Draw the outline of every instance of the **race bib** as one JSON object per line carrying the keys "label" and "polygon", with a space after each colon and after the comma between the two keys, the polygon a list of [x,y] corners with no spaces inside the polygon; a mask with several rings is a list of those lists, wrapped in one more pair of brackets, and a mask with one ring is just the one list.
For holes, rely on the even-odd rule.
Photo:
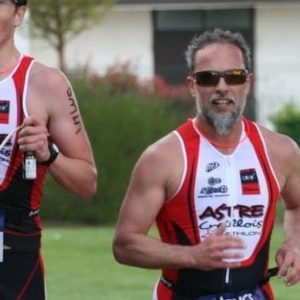
{"label": "race bib", "polygon": [[217,295],[210,295],[193,298],[195,300],[266,300],[266,298],[263,294],[262,290],[258,287],[257,288],[238,292],[231,292],[221,293]]}
{"label": "race bib", "polygon": [[4,210],[0,210],[0,262],[3,262],[3,251],[4,245],[3,247],[4,239],[4,218],[5,220],[4,215],[5,217],[4,212]]}

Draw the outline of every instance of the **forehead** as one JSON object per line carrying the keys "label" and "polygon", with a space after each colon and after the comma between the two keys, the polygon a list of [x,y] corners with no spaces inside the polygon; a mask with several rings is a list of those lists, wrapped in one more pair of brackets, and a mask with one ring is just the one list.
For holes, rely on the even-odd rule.
{"label": "forehead", "polygon": [[243,58],[242,51],[236,46],[231,44],[219,43],[215,43],[206,46],[198,51],[195,56],[195,71],[202,70],[219,70],[219,71],[238,68],[245,68],[245,64]]}

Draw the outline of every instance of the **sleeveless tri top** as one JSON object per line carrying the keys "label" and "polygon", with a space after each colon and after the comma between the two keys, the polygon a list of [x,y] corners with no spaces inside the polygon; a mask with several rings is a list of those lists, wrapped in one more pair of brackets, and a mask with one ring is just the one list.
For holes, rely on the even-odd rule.
{"label": "sleeveless tri top", "polygon": [[[241,290],[257,285],[264,277],[267,271],[269,245],[279,192],[279,186],[270,163],[262,136],[257,125],[247,119],[243,119],[243,131],[240,142],[232,154],[225,155],[218,151],[198,130],[193,120],[189,120],[176,130],[176,134],[181,144],[185,162],[185,169],[181,185],[175,195],[165,203],[157,218],[157,224],[162,241],[173,244],[186,245],[194,245],[200,243],[222,223],[227,225],[226,234],[242,238],[247,245],[241,260],[242,267],[237,269],[205,271],[190,269],[163,269],[163,280],[173,283],[174,289],[185,295],[196,296],[220,292]],[[163,297],[156,299],[168,299]]]}
{"label": "sleeveless tri top", "polygon": [[25,233],[32,233],[40,230],[40,220],[38,215],[41,199],[41,192],[46,170],[44,166],[38,165],[37,170],[37,179],[33,180],[24,180],[22,177],[22,154],[18,147],[17,140],[17,129],[22,123],[24,116],[28,115],[26,108],[26,102],[29,74],[34,61],[32,57],[22,56],[18,64],[9,76],[0,81],[0,145],[9,135],[11,136],[1,148],[0,153],[0,209],[4,210],[5,214],[5,229]]}

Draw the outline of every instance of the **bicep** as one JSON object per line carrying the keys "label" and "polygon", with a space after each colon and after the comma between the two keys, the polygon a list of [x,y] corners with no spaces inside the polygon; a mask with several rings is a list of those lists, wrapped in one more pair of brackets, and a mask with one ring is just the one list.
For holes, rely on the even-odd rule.
{"label": "bicep", "polygon": [[153,223],[165,200],[165,185],[164,174],[160,170],[156,162],[152,162],[151,158],[141,158],[138,162],[133,171],[130,183],[121,208],[119,218],[117,229],[117,233],[121,234],[140,233],[146,233]]}
{"label": "bicep", "polygon": [[288,175],[281,193],[286,207],[288,209],[300,208],[300,155],[300,151],[298,147],[294,147],[293,155],[290,155],[290,158],[287,163],[288,163],[289,169]]}
{"label": "bicep", "polygon": [[297,174],[294,174],[287,180],[283,190],[282,191],[282,195],[285,206],[287,209],[300,208],[300,174],[296,175]]}
{"label": "bicep", "polygon": [[90,144],[86,133],[76,97],[70,83],[64,75],[60,73],[60,78],[57,79],[56,89],[52,89],[48,91],[52,96],[52,101],[49,107],[49,120],[48,125],[49,133],[51,137],[65,155],[69,157],[90,160],[91,150]]}

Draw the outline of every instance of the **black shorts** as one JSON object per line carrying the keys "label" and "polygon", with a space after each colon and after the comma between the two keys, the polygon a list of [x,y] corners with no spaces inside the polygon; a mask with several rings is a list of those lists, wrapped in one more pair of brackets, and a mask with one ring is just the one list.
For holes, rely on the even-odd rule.
{"label": "black shorts", "polygon": [[174,300],[231,300],[235,299],[256,300],[267,300],[269,299],[264,293],[261,288],[257,287],[256,288],[243,290],[238,292],[229,292],[214,294],[209,295],[190,298],[191,297],[183,297],[179,295],[175,295],[173,299]]}
{"label": "black shorts", "polygon": [[4,262],[0,263],[0,300],[46,300],[44,278],[44,267],[42,258],[39,251],[25,252],[16,252],[8,250],[4,250]]}

